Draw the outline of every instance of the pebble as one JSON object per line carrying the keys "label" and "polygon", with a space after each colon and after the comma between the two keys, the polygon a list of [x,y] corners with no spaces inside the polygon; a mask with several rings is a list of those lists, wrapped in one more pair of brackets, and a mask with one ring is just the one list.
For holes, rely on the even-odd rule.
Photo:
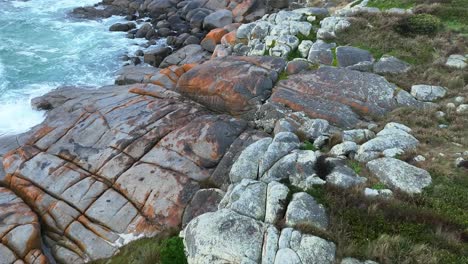
{"label": "pebble", "polygon": [[438,111],[435,113],[436,117],[441,118],[445,117],[446,114],[442,111]]}
{"label": "pebble", "polygon": [[468,113],[468,104],[462,104],[458,106],[456,110],[456,113],[459,114],[463,114]]}
{"label": "pebble", "polygon": [[417,155],[419,156],[414,157],[414,161],[418,162],[422,162],[426,160],[427,159],[423,156],[421,155]]}

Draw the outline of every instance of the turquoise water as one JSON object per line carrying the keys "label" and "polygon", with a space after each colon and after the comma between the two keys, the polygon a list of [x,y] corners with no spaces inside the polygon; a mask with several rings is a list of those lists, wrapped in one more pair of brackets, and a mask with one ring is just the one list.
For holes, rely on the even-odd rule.
{"label": "turquoise water", "polygon": [[30,99],[43,94],[52,89],[62,85],[88,86],[95,87],[113,83],[115,72],[125,63],[118,58],[128,52],[132,52],[138,49],[138,40],[132,40],[125,38],[125,33],[108,32],[108,27],[114,23],[122,21],[122,17],[114,17],[98,21],[77,20],[67,16],[67,12],[75,7],[93,5],[100,0],[46,0],[12,1],[0,0],[0,135],[15,134],[23,132],[42,121],[45,113],[31,110]]}

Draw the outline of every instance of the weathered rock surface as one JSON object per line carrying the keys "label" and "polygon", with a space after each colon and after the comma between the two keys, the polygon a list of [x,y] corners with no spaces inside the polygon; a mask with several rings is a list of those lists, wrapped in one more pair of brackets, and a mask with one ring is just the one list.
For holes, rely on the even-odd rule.
{"label": "weathered rock surface", "polygon": [[199,45],[195,44],[190,44],[180,49],[168,56],[164,58],[160,65],[161,69],[167,67],[171,65],[181,65],[195,63],[200,63],[205,61],[210,58],[210,54],[206,51]]}
{"label": "weathered rock surface", "polygon": [[235,116],[241,116],[249,119],[253,119],[253,115],[262,102],[267,99],[276,80],[279,73],[285,68],[285,61],[279,58],[265,57],[223,57],[214,59],[193,68],[182,76],[177,85],[177,91],[190,98],[204,105],[210,109],[219,112],[228,113]]}
{"label": "weathered rock surface", "polygon": [[397,58],[392,56],[384,55],[373,65],[373,70],[375,73],[382,74],[396,74],[403,73],[407,72],[410,68],[410,64],[407,63]]}
{"label": "weathered rock surface", "polygon": [[48,263],[46,256],[42,253],[41,230],[39,220],[35,213],[25,204],[23,200],[18,197],[11,191],[0,186],[0,263],[27,263],[44,264]]}
{"label": "weathered rock surface", "polygon": [[447,91],[444,87],[439,86],[425,85],[413,85],[411,88],[411,94],[416,98],[423,101],[433,101],[440,98],[444,97]]}
{"label": "weathered rock surface", "polygon": [[[43,237],[58,262],[75,263],[112,256],[120,246],[128,242],[128,237],[152,236],[167,228],[179,226],[186,206],[200,187],[198,182],[210,178],[216,167],[230,147],[241,135],[247,126],[245,122],[228,116],[212,114],[199,105],[181,100],[178,94],[156,85],[105,87],[98,90],[81,90],[77,92],[64,94],[60,104],[52,104],[55,108],[50,111],[45,122],[32,130],[23,146],[5,155],[3,162],[7,174],[1,182],[19,194],[34,211],[39,212],[45,232]],[[224,161],[226,167],[230,167],[230,161]]]}
{"label": "weathered rock surface", "polygon": [[400,160],[392,158],[380,158],[367,163],[367,167],[370,171],[373,174],[388,186],[411,194],[416,193],[421,193],[423,189],[431,184],[432,180],[430,174],[425,170],[418,168]]}
{"label": "weathered rock surface", "polygon": [[319,229],[326,229],[328,225],[328,217],[326,213],[325,209],[323,205],[317,203],[313,197],[306,193],[303,192],[299,193],[295,193],[293,196],[291,201],[288,206],[285,217],[285,222],[287,226],[294,227],[315,227]]}
{"label": "weathered rock surface", "polygon": [[394,95],[396,91],[397,87],[378,75],[350,70],[327,67],[323,67],[315,71],[291,76],[287,80],[283,80],[278,83],[273,90],[271,101],[283,104],[296,111],[302,111],[311,117],[325,119],[337,125],[344,127],[353,127],[357,124],[362,122],[366,115],[381,115],[386,113],[397,107],[397,103]]}

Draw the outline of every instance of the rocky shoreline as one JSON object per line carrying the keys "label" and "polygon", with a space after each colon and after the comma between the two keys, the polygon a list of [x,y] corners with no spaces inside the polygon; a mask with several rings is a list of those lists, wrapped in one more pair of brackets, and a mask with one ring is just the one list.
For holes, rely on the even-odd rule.
{"label": "rocky shoreline", "polygon": [[[303,7],[306,3],[290,4],[286,1],[230,1],[106,0],[99,6],[74,9],[71,16],[92,19],[125,14],[130,22],[113,25],[109,30],[128,32],[127,38],[147,38],[145,49],[127,57],[131,63],[121,70],[115,84],[95,90],[82,90],[71,87],[60,88],[33,100],[33,107],[47,111],[46,121],[21,136],[1,139],[0,194],[0,263],[85,263],[114,256],[121,247],[136,239],[157,236],[169,230],[180,230],[188,263],[313,263],[372,264],[374,260],[360,260],[338,254],[337,243],[322,235],[330,229],[330,216],[322,201],[307,192],[318,185],[356,192],[364,199],[391,200],[396,195],[418,195],[433,184],[433,176],[417,165],[426,159],[420,155],[410,160],[401,160],[402,155],[416,151],[421,144],[412,128],[397,122],[377,123],[376,118],[401,108],[434,110],[439,107],[437,101],[446,96],[448,88],[416,83],[407,91],[388,81],[384,76],[404,74],[413,66],[393,56],[375,58],[368,50],[334,43],[335,37],[355,23],[355,14],[381,12],[360,4],[337,8],[323,7]],[[459,55],[447,60],[446,67],[464,69],[468,61],[467,56]],[[457,115],[464,116],[468,113],[465,98],[459,98],[453,108]],[[464,169],[468,155],[466,151],[457,160],[457,166]],[[405,15],[412,11],[395,9],[386,13]],[[358,163],[365,167],[366,175],[352,166]],[[160,38],[166,38],[166,44],[152,48]]]}

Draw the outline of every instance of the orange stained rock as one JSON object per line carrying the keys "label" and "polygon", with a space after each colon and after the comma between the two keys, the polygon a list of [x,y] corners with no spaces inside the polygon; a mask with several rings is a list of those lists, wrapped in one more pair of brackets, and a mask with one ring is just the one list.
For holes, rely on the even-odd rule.
{"label": "orange stained rock", "polygon": [[237,42],[236,34],[237,30],[235,30],[231,32],[224,35],[221,39],[221,44],[227,46],[227,45],[232,46],[234,46]]}
{"label": "orange stained rock", "polygon": [[186,72],[190,70],[194,67],[198,65],[199,64],[193,63],[189,64],[185,64],[181,66],[184,70]]}
{"label": "orange stained rock", "polygon": [[207,39],[209,39],[215,43],[218,44],[220,43],[222,37],[228,33],[228,32],[226,29],[222,28],[217,28],[212,30],[208,33],[203,41],[204,41]]}

